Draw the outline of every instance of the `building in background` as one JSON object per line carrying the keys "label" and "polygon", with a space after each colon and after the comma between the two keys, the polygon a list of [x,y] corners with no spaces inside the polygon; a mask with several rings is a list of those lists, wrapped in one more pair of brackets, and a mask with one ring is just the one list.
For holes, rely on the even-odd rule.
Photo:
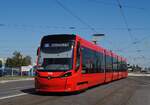
{"label": "building in background", "polygon": [[28,75],[29,76],[33,76],[34,74],[34,68],[33,67],[35,66],[30,65],[28,66],[21,66],[21,75],[23,76]]}

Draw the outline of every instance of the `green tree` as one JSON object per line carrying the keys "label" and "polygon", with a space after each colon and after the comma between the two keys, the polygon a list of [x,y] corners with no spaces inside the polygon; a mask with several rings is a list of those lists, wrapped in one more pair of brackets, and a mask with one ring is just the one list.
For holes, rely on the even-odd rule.
{"label": "green tree", "polygon": [[23,66],[30,65],[32,64],[31,60],[33,59],[29,56],[27,56],[22,59],[23,60],[22,63]]}
{"label": "green tree", "polygon": [[7,58],[6,62],[6,66],[9,67],[18,67],[31,65],[32,61],[31,63],[32,58],[29,56],[25,56],[25,57],[19,52],[15,51],[13,54],[12,58]]}
{"label": "green tree", "polygon": [[14,64],[11,58],[7,58],[5,65],[7,67],[13,67]]}
{"label": "green tree", "polygon": [[13,55],[12,59],[14,64],[12,65],[15,67],[21,67],[22,66],[22,62],[23,56],[20,52],[15,51],[13,54]]}

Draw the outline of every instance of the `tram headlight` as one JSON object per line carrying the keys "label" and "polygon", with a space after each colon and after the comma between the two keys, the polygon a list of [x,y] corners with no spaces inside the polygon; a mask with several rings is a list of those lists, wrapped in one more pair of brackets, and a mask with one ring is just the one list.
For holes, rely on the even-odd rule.
{"label": "tram headlight", "polygon": [[72,76],[72,73],[70,72],[68,72],[64,74],[60,77],[67,77]]}

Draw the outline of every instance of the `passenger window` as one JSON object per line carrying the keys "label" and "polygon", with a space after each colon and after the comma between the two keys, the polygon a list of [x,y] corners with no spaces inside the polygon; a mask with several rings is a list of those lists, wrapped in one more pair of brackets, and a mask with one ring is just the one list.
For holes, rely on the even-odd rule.
{"label": "passenger window", "polygon": [[87,56],[86,58],[86,52],[84,47],[81,47],[82,55],[82,74],[85,74],[86,73],[88,68],[87,67],[87,61],[86,63],[87,59],[86,61]]}

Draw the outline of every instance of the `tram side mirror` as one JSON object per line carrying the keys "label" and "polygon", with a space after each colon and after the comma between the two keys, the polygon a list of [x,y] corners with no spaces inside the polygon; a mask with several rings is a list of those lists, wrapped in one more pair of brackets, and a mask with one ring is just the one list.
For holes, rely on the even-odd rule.
{"label": "tram side mirror", "polygon": [[39,55],[40,47],[38,47],[37,52],[37,57]]}

